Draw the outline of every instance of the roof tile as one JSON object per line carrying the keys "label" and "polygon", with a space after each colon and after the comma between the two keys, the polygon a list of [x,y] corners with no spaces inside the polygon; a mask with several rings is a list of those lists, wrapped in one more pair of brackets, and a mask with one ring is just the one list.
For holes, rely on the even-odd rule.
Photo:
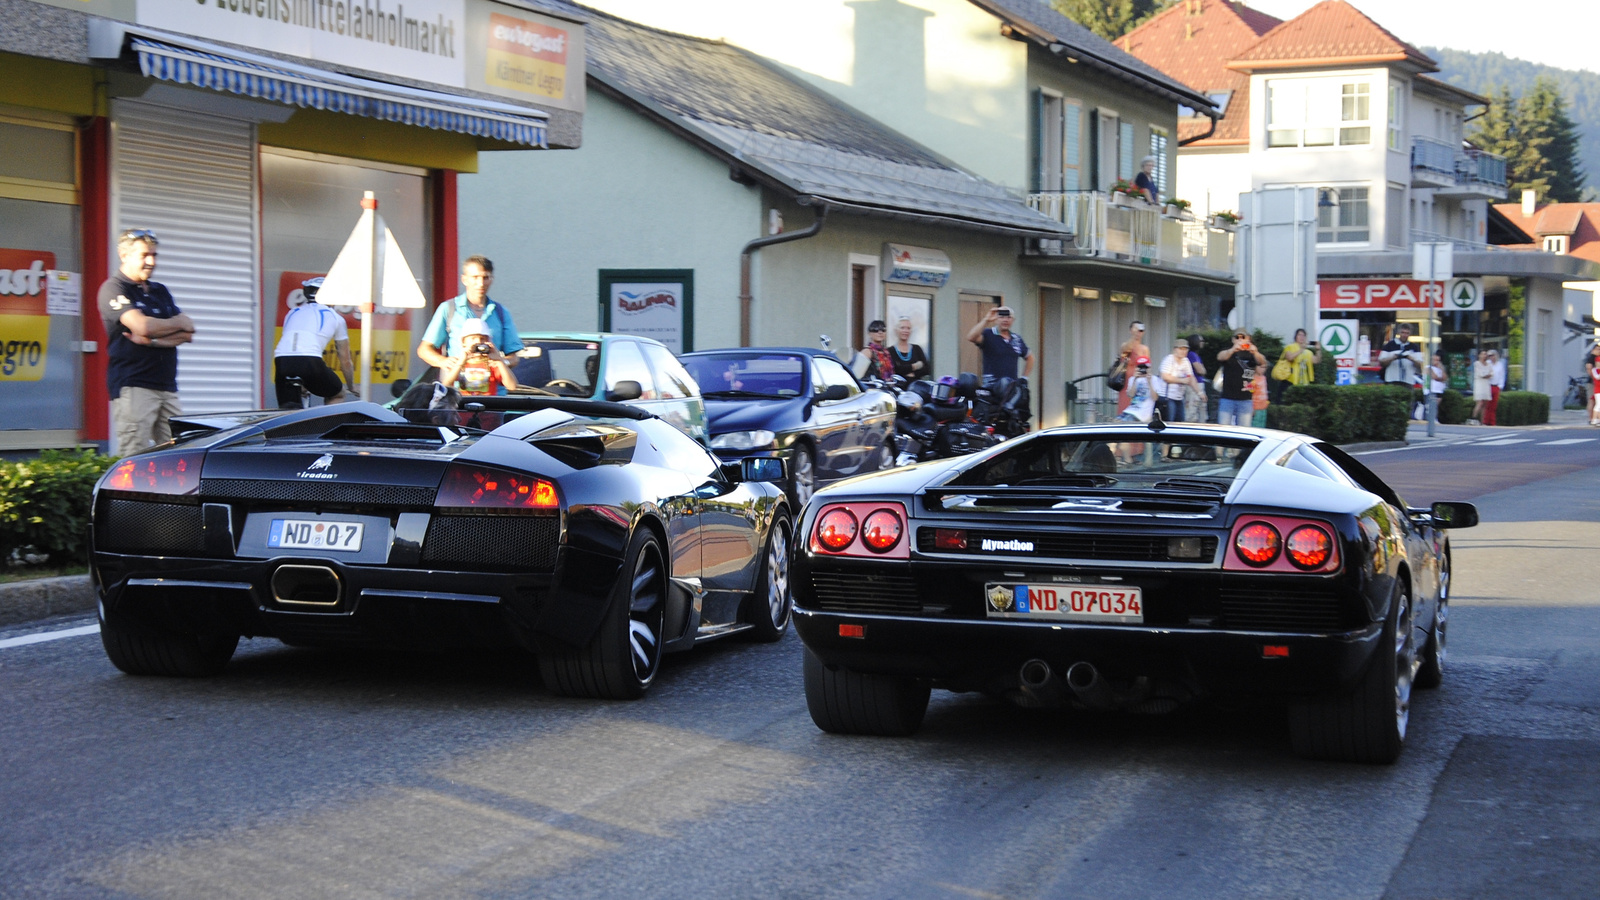
{"label": "roof tile", "polygon": [[1252,68],[1245,63],[1266,64],[1304,62],[1313,60],[1370,61],[1408,60],[1428,71],[1437,71],[1437,64],[1419,49],[1395,36],[1344,0],[1325,0],[1271,30],[1256,43],[1232,59],[1235,67]]}
{"label": "roof tile", "polygon": [[[1248,134],[1249,110],[1249,75],[1226,67],[1226,62],[1256,43],[1262,34],[1282,23],[1279,19],[1230,0],[1180,0],[1118,40],[1117,45],[1177,79],[1207,93],[1231,92],[1224,116],[1213,135],[1202,143],[1246,140]],[[1179,123],[1180,140],[1202,135],[1210,124],[1203,120],[1184,120]]]}

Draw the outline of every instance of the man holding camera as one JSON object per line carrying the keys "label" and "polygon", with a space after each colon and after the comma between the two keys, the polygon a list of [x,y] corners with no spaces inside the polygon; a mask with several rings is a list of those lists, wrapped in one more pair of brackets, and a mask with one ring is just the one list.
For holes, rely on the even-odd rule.
{"label": "man holding camera", "polygon": [[1401,323],[1397,326],[1394,338],[1382,345],[1378,359],[1379,364],[1385,367],[1383,377],[1386,383],[1399,384],[1411,387],[1418,383],[1424,360],[1419,349],[1410,342],[1411,326],[1407,323]]}
{"label": "man holding camera", "polygon": [[1218,410],[1218,424],[1250,426],[1254,414],[1254,397],[1251,386],[1258,372],[1266,366],[1266,359],[1254,346],[1247,332],[1235,331],[1230,347],[1218,352],[1217,357],[1222,376],[1222,386]]}
{"label": "man holding camera", "polygon": [[427,364],[442,369],[453,361],[453,356],[458,350],[463,327],[472,320],[483,322],[494,348],[494,358],[504,360],[501,350],[520,351],[520,338],[508,311],[490,299],[488,292],[493,280],[493,262],[482,255],[469,256],[462,266],[461,277],[464,293],[439,305],[417,348],[417,354]]}
{"label": "man holding camera", "polygon": [[983,377],[985,384],[1001,378],[1018,378],[1018,360],[1022,360],[1020,376],[1025,378],[1031,373],[1033,355],[1022,337],[1011,330],[1014,319],[1012,308],[997,304],[968,332],[967,339],[979,347],[982,355]]}

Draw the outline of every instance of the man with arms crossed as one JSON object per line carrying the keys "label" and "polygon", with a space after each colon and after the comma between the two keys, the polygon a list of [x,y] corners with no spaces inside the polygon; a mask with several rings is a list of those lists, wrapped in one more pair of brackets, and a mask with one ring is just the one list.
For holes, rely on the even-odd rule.
{"label": "man with arms crossed", "polygon": [[165,285],[150,280],[157,261],[158,239],[149,229],[128,229],[118,237],[119,269],[100,286],[97,303],[107,332],[107,386],[111,403],[116,455],[125,456],[171,440],[170,417],[181,413],[177,395],[177,347],[194,339],[194,323],[180,311]]}
{"label": "man with arms crossed", "polygon": [[[353,364],[349,346],[348,327],[342,316],[322,304],[317,298],[324,279],[316,276],[301,283],[305,302],[289,311],[284,320],[282,333],[274,352],[276,397],[280,408],[298,408],[301,404],[300,386],[288,380],[297,376],[306,391],[323,398],[326,403],[339,402],[345,394],[346,386],[354,384]],[[322,353],[332,339],[344,381],[324,363]]]}

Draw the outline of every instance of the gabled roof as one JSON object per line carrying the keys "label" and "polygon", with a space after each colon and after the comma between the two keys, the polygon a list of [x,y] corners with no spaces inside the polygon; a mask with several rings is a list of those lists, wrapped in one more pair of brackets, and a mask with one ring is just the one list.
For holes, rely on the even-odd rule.
{"label": "gabled roof", "polygon": [[561,0],[541,0],[546,4],[586,15],[587,71],[591,83],[728,163],[741,176],[807,203],[821,202],[847,212],[908,218],[985,231],[1040,236],[1060,236],[1067,228],[1032,209],[1006,189],[960,169],[906,137],[787,74],[753,54],[722,42],[659,30]]}
{"label": "gabled roof", "polygon": [[1324,0],[1306,11],[1271,30],[1254,45],[1230,61],[1227,66],[1244,71],[1270,69],[1372,64],[1407,63],[1417,71],[1439,71],[1436,62],[1416,47],[1398,38],[1344,0]]}
{"label": "gabled roof", "polygon": [[[1494,204],[1492,208],[1516,225],[1525,233],[1542,237],[1549,235],[1568,235],[1568,255],[1588,260],[1600,262],[1600,203],[1552,203],[1537,208],[1532,216],[1524,216],[1519,203]],[[1542,250],[1542,242],[1511,246],[1515,249]]]}
{"label": "gabled roof", "polygon": [[[1117,44],[1137,57],[1208,94],[1231,92],[1223,117],[1210,137],[1195,143],[1195,147],[1248,141],[1249,106],[1249,75],[1227,67],[1225,63],[1258,41],[1262,35],[1283,21],[1230,0],[1180,0],[1118,40]],[[1179,122],[1179,139],[1196,138],[1210,127],[1208,122],[1190,119]]]}
{"label": "gabled roof", "polygon": [[1204,111],[1215,108],[1203,91],[1181,81],[1107,41],[1083,26],[1058,12],[1043,0],[970,0],[975,5],[1000,18],[1015,34],[1027,38],[1059,55],[1070,56],[1078,62],[1174,102]]}

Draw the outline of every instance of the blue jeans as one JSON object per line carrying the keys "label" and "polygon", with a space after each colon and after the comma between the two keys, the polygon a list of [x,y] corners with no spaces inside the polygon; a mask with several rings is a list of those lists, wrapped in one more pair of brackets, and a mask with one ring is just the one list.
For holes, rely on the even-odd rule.
{"label": "blue jeans", "polygon": [[1251,425],[1253,414],[1253,399],[1233,400],[1222,397],[1219,401],[1218,416],[1218,424],[1247,426]]}
{"label": "blue jeans", "polygon": [[1165,417],[1165,422],[1184,422],[1184,399],[1177,399],[1169,398],[1163,398]]}

